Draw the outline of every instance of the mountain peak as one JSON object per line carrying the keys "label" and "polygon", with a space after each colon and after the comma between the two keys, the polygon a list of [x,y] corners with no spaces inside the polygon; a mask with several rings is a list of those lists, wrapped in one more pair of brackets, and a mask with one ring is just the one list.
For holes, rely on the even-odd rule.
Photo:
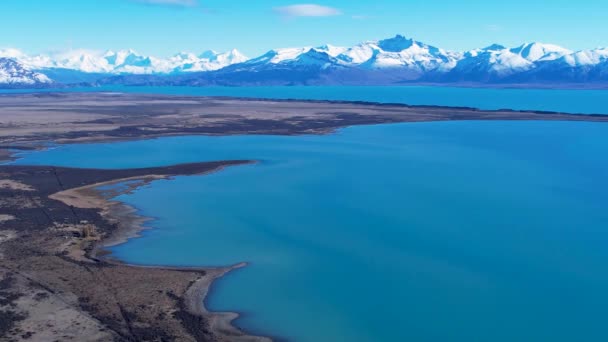
{"label": "mountain peak", "polygon": [[174,57],[186,58],[190,58],[194,56],[195,58],[195,55],[193,53],[185,51],[182,51],[175,54]]}
{"label": "mountain peak", "polygon": [[378,42],[378,46],[383,50],[389,52],[400,52],[411,47],[416,43],[413,39],[409,39],[404,36],[400,35],[396,35],[395,37],[382,40]]}
{"label": "mountain peak", "polygon": [[549,60],[554,60],[568,54],[572,54],[572,51],[556,45],[551,44],[547,44],[536,42],[531,43],[526,43],[510,50],[511,52],[519,55],[525,59],[530,61]]}
{"label": "mountain peak", "polygon": [[235,48],[231,50],[219,55],[224,55],[229,56],[232,58],[237,59],[241,61],[245,61],[249,59],[248,57],[238,50],[238,49]]}
{"label": "mountain peak", "polygon": [[32,71],[28,68],[12,58],[0,57],[0,84],[23,85],[35,85],[51,83],[52,81],[44,74]]}
{"label": "mountain peak", "polygon": [[141,56],[138,52],[133,49],[129,48],[130,49],[126,49],[120,50],[116,53],[121,56]]}
{"label": "mountain peak", "polygon": [[218,53],[216,51],[212,50],[205,50],[207,51],[203,51],[199,56],[199,58],[204,59],[212,59],[216,57]]}
{"label": "mountain peak", "polygon": [[481,49],[483,51],[498,51],[504,50],[508,49],[504,46],[500,44],[495,43],[491,45]]}

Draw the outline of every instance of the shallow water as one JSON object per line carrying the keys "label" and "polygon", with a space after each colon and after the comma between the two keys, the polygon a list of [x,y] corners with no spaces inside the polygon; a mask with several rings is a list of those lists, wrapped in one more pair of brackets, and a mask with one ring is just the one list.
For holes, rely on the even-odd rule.
{"label": "shallow water", "polygon": [[[202,96],[222,96],[283,99],[337,100],[352,101],[364,101],[418,105],[457,106],[471,107],[490,110],[501,109],[553,111],[573,113],[608,114],[607,90],[516,89],[469,88],[457,87],[411,86],[328,86],[254,87],[136,87],[110,86],[110,87],[39,90],[34,91],[102,91],[159,94]],[[0,90],[0,93],[30,92],[34,90]]]}
{"label": "shallow water", "polygon": [[257,159],[259,164],[230,168],[215,174],[158,181],[120,199],[139,208],[142,214],[156,218],[142,237],[112,249],[116,256],[130,263],[173,265],[226,265],[244,261],[252,263],[216,283],[208,303],[211,309],[244,312],[238,324],[246,329],[298,341],[606,341],[605,311],[608,306],[608,177],[608,124],[573,122],[442,122],[351,127],[327,136],[273,137],[269,136],[179,137],[130,142],[62,146],[52,150],[26,154],[18,163],[113,168],[140,167],[206,160]]}

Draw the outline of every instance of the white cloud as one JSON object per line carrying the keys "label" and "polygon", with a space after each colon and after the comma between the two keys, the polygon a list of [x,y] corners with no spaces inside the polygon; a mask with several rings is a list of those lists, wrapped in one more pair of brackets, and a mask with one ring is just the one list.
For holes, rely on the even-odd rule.
{"label": "white cloud", "polygon": [[183,7],[193,7],[197,5],[198,4],[198,0],[134,0],[134,1],[147,4],[160,5],[174,6]]}
{"label": "white cloud", "polygon": [[313,4],[298,4],[287,6],[274,8],[274,11],[277,13],[287,17],[318,17],[335,16],[343,14],[341,11],[335,8]]}

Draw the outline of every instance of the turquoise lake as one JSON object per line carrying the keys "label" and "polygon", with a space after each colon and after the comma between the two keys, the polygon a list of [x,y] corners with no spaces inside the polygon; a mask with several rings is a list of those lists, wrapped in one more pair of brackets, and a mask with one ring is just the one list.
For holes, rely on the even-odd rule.
{"label": "turquoise lake", "polygon": [[[200,96],[220,96],[287,99],[334,100],[397,103],[416,105],[461,106],[492,110],[501,109],[554,111],[571,113],[608,114],[607,90],[517,89],[470,88],[458,87],[408,86],[310,86],[272,87],[146,87],[107,86],[94,88],[78,88],[35,90],[45,92],[80,91],[84,92],[99,91]],[[30,92],[34,90],[0,90],[0,93],[16,93]]]}
{"label": "turquoise lake", "polygon": [[[237,324],[249,331],[293,341],[495,341],[607,341],[606,314],[608,303],[608,124],[578,122],[484,122],[473,121],[401,124],[350,127],[328,136],[285,136],[175,137],[131,142],[67,145],[41,152],[23,154],[18,164],[48,164],[81,167],[127,168],[221,159],[256,159],[259,164],[235,167],[209,175],[158,181],[119,199],[137,207],[143,215],[155,218],[141,237],[112,249],[117,257],[131,263],[154,265],[228,265],[245,261],[251,264],[216,282],[207,303],[210,309],[243,313]],[[572,105],[576,112],[606,107],[603,101]]]}

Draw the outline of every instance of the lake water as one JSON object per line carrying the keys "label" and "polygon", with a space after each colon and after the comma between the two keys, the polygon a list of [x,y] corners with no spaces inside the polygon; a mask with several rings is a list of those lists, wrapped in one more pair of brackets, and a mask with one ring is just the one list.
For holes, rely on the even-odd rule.
{"label": "lake water", "polygon": [[[418,105],[461,106],[492,110],[501,109],[557,111],[573,113],[608,114],[607,90],[563,90],[541,89],[503,89],[415,86],[355,86],[351,87],[339,86],[304,86],[282,87],[137,87],[109,86],[111,87],[58,89],[36,90],[45,92],[52,91],[102,91],[201,96],[225,96],[263,98],[364,101]],[[31,92],[33,90],[0,90],[0,94],[5,93]]]}
{"label": "lake water", "polygon": [[576,122],[477,122],[473,121],[402,124],[350,127],[328,136],[275,137],[271,136],[177,137],[129,142],[62,146],[51,150],[24,154],[19,164],[48,164],[81,167],[127,168],[221,159],[257,159],[261,163],[230,168],[212,175],[183,177],[155,182],[119,199],[137,207],[143,215],[156,218],[142,236],[112,249],[116,256],[128,262],[153,265],[229,265],[247,260],[249,267],[231,273],[216,284],[207,303],[211,309],[243,312],[237,324],[247,330],[295,341],[495,341],[607,341],[606,312],[608,301],[608,124]]}

